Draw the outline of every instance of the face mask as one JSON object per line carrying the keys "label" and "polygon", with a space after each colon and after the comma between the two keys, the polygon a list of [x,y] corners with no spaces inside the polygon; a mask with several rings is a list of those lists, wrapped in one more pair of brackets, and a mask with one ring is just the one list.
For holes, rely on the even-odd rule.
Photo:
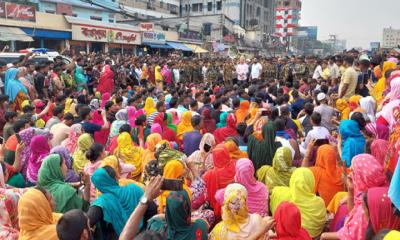
{"label": "face mask", "polygon": [[204,145],[204,150],[205,152],[209,152],[211,150],[211,146],[207,144]]}

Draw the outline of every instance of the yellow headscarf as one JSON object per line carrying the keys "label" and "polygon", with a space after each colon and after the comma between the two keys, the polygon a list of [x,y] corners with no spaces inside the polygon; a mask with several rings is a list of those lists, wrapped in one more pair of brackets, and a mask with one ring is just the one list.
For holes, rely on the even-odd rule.
{"label": "yellow headscarf", "polygon": [[67,98],[65,104],[64,113],[69,113],[71,110],[71,106],[73,102],[73,99],[71,98]]}
{"label": "yellow headscarf", "polygon": [[149,116],[153,113],[157,111],[155,107],[155,103],[153,98],[149,97],[147,97],[145,103],[143,110],[144,109],[146,113],[146,116]]}
{"label": "yellow headscarf", "polygon": [[381,101],[382,95],[383,93],[386,88],[386,82],[385,73],[390,70],[395,69],[397,65],[393,62],[387,61],[383,64],[382,74],[381,77],[375,85],[373,89],[370,91],[370,95],[378,102],[380,99]]}
{"label": "yellow headscarf", "polygon": [[40,191],[36,189],[30,189],[24,194],[23,194],[18,203],[18,215],[20,231],[19,238],[21,240],[57,240],[56,224],[58,220],[62,215],[53,213],[49,203],[44,194]]}
{"label": "yellow headscarf", "polygon": [[229,152],[229,153],[231,160],[236,161],[242,158],[248,158],[248,154],[245,152],[241,151],[235,141],[231,139],[228,139],[224,144]]}
{"label": "yellow headscarf", "polygon": [[77,147],[73,155],[73,167],[74,171],[78,172],[82,172],[85,166],[89,161],[86,157],[86,152],[91,146],[94,142],[94,141],[90,134],[86,133],[84,133],[78,138]]}
{"label": "yellow headscarf", "polygon": [[186,111],[188,112],[183,113],[181,121],[178,125],[177,128],[177,135],[178,139],[182,140],[183,138],[183,134],[187,132],[193,131],[193,128],[191,122],[192,114],[190,111]]}
{"label": "yellow headscarf", "polygon": [[[171,160],[166,164],[164,168],[163,175],[164,178],[173,179],[181,179],[185,172],[185,168],[181,161],[175,160]],[[159,206],[159,213],[164,213],[165,208],[168,195],[169,195],[170,191],[163,191],[163,193],[157,198]],[[192,194],[190,188],[185,184],[184,183],[183,188],[188,194],[190,201],[192,198]]]}
{"label": "yellow headscarf", "polygon": [[326,223],[326,211],[325,204],[322,198],[318,197],[314,192],[315,184],[314,176],[310,169],[301,167],[295,170],[292,175],[290,180],[289,187],[275,187],[272,192],[270,203],[272,213],[275,213],[275,211],[281,202],[286,201],[292,202],[298,207],[301,213],[301,220],[302,226],[307,230],[310,235],[314,238],[320,235]]}
{"label": "yellow headscarf", "polygon": [[246,123],[249,125],[249,123],[251,123],[254,119],[259,109],[258,106],[258,104],[254,102],[253,101],[250,105],[250,116]]}
{"label": "yellow headscarf", "polygon": [[132,178],[135,179],[141,175],[142,171],[142,156],[144,151],[141,147],[137,147],[133,145],[131,136],[126,132],[124,132],[119,135],[117,139],[118,145],[118,146],[115,150],[114,154],[120,158],[120,159],[126,163],[134,165],[136,168],[136,170],[132,172]]}
{"label": "yellow headscarf", "polygon": [[336,109],[340,111],[340,119],[338,120],[347,120],[349,119],[350,111],[349,105],[347,101],[345,99],[341,98],[336,100]]}
{"label": "yellow headscarf", "polygon": [[130,179],[123,178],[122,179],[120,175],[122,170],[120,164],[120,163],[117,157],[113,155],[112,155],[103,159],[101,163],[101,167],[108,166],[114,169],[116,173],[116,176],[118,180],[120,187],[125,186],[129,184],[134,184],[142,188],[144,188],[144,185],[140,183]]}
{"label": "yellow headscarf", "polygon": [[215,226],[211,233],[212,238],[216,240],[223,240],[228,239],[228,232],[240,233],[241,229],[240,226],[248,223],[249,213],[247,207],[247,191],[245,187],[240,184],[234,183],[227,186],[225,190],[224,197],[224,202],[222,208],[222,221]]}
{"label": "yellow headscarf", "polygon": [[400,239],[400,232],[395,230],[390,231],[387,235],[386,233],[386,236],[384,238],[384,240],[396,240]]}
{"label": "yellow headscarf", "polygon": [[146,140],[146,147],[148,147],[144,150],[143,157],[143,165],[142,163],[143,169],[151,160],[155,160],[155,156],[154,156],[156,145],[162,140],[162,136],[158,133],[153,133],[148,136]]}

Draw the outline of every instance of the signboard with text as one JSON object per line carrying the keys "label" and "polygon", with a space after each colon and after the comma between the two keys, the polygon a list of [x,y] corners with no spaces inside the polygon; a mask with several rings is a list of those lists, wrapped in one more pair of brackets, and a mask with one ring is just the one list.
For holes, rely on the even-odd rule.
{"label": "signboard with text", "polygon": [[150,43],[164,44],[166,42],[166,38],[164,33],[150,32],[143,32],[143,42]]}
{"label": "signboard with text", "polygon": [[141,31],[152,31],[154,27],[154,23],[150,22],[143,22],[145,23],[141,23],[139,24]]}
{"label": "signboard with text", "polygon": [[192,31],[188,31],[190,32],[180,32],[179,35],[179,39],[182,40],[193,41],[197,41],[201,42],[202,41],[202,37],[200,33]]}
{"label": "signboard with text", "polygon": [[14,20],[25,21],[35,22],[36,20],[36,11],[35,6],[31,6],[27,5],[13,3],[7,2],[0,2],[0,18],[5,18]]}
{"label": "signboard with text", "polygon": [[130,31],[126,30],[112,29],[100,27],[85,25],[78,25],[72,24],[72,39],[75,40],[83,41],[104,42],[124,44],[130,44],[141,45],[141,40],[140,33],[138,32]]}

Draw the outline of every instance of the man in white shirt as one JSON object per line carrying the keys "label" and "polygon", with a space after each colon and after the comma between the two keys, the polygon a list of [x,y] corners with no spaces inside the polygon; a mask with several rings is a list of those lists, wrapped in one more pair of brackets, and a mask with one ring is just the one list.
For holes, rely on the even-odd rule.
{"label": "man in white shirt", "polygon": [[336,82],[337,80],[340,76],[339,68],[336,63],[336,59],[335,57],[331,57],[329,61],[329,67],[331,80]]}
{"label": "man in white shirt", "polygon": [[320,60],[317,62],[317,66],[314,71],[313,76],[312,78],[318,80],[321,78],[322,78],[323,73],[322,64],[322,60]]}
{"label": "man in white shirt", "polygon": [[256,81],[260,79],[261,78],[262,70],[262,65],[258,62],[257,58],[254,58],[253,61],[253,63],[251,67],[251,79],[254,81]]}
{"label": "man in white shirt", "polygon": [[53,147],[61,145],[62,141],[69,137],[68,136],[70,128],[70,126],[72,126],[74,119],[73,115],[70,113],[66,113],[62,122],[55,124],[50,128],[50,133],[54,134],[53,135],[53,137],[50,141],[51,146]]}
{"label": "man in white shirt", "polygon": [[313,113],[311,116],[311,122],[313,126],[313,129],[309,131],[305,139],[304,146],[306,148],[312,139],[318,140],[320,139],[324,139],[329,140],[331,136],[327,128],[321,126],[322,117],[320,116],[322,115],[317,112],[313,112]]}
{"label": "man in white shirt", "polygon": [[248,66],[245,62],[245,58],[243,56],[241,57],[240,58],[239,63],[236,67],[236,72],[238,81],[246,81],[248,72],[249,71],[249,67]]}

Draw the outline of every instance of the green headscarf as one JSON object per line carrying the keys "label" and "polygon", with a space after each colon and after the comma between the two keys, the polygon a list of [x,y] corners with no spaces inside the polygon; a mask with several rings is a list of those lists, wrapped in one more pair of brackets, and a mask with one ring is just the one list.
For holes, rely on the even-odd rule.
{"label": "green headscarf", "polygon": [[75,68],[74,75],[74,79],[76,83],[78,91],[83,90],[85,85],[87,84],[87,79],[84,74],[83,69],[81,66],[76,66]]}
{"label": "green headscarf", "polygon": [[275,127],[274,122],[270,121],[262,127],[262,132],[263,140],[259,141],[254,135],[250,135],[248,139],[248,148],[247,150],[249,157],[252,161],[254,165],[256,172],[261,166],[266,165],[271,165],[276,149],[282,145],[276,141],[275,143],[276,131]]}
{"label": "green headscarf", "polygon": [[216,124],[217,129],[218,128],[221,128],[226,127],[227,123],[228,112],[224,112],[220,114],[220,122]]}
{"label": "green headscarf", "polygon": [[179,192],[172,191],[167,198],[165,216],[165,220],[157,217],[150,220],[148,224],[148,230],[151,230],[160,234],[163,239],[172,240],[184,240],[199,239],[206,240],[208,239],[207,230],[207,225],[205,221],[201,219],[199,219],[194,222],[191,221],[191,203],[188,195],[186,191],[177,191]]}
{"label": "green headscarf", "polygon": [[173,118],[172,120],[172,115],[171,113],[167,113],[167,127],[174,131],[176,134],[177,130],[177,126],[174,124],[172,122]]}
{"label": "green headscarf", "polygon": [[38,185],[44,188],[51,193],[55,201],[56,205],[56,212],[60,213],[64,213],[70,210],[75,209],[82,209],[83,205],[83,199],[78,196],[74,188],[64,181],[64,177],[61,168],[61,160],[60,155],[56,154],[51,154],[46,157],[43,161],[38,174]]}
{"label": "green headscarf", "polygon": [[272,191],[274,187],[279,186],[284,186],[288,187],[289,185],[290,178],[292,174],[295,169],[292,165],[292,154],[289,148],[285,147],[281,147],[277,149],[273,161],[272,166],[265,165],[260,168],[257,172],[257,176],[258,180],[265,183],[269,191]]}
{"label": "green headscarf", "polygon": [[[144,192],[140,187],[134,184],[130,184],[123,187],[120,187],[116,179],[113,179],[107,172],[104,168],[98,168],[94,173],[91,178],[91,180],[94,185],[102,194],[91,204],[102,208],[103,214],[103,219],[108,223],[112,224],[113,228],[118,235],[120,235],[129,217],[135,209],[138,204],[140,199]],[[139,230],[142,226],[142,220],[139,225]]]}

